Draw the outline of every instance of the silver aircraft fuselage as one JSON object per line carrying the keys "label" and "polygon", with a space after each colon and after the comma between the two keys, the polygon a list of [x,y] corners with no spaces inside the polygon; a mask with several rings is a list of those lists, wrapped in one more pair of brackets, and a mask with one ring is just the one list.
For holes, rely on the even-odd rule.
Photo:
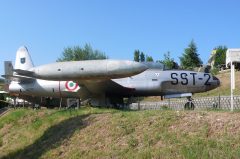
{"label": "silver aircraft fuselage", "polygon": [[78,92],[80,88],[77,84],[71,81],[53,81],[37,79],[33,81],[28,83],[24,83],[14,82],[13,80],[9,86],[9,90],[10,94],[24,95],[36,97],[37,96],[42,97],[67,98],[79,98],[79,96]]}
{"label": "silver aircraft fuselage", "polygon": [[[53,81],[36,79],[33,82],[24,84],[25,83],[12,82],[9,87],[9,92],[11,93],[27,95],[34,96],[41,96],[75,98],[80,98],[86,94],[86,88],[88,93],[92,94],[99,95],[103,94],[107,96],[131,97],[132,96],[161,96],[174,94],[193,93],[198,93],[208,91],[214,89],[220,85],[220,81],[214,76],[208,73],[188,71],[176,70],[167,70],[149,69],[137,75],[125,78],[113,79],[111,80],[90,82],[86,81],[82,82],[86,84],[84,86],[80,86],[76,83],[71,81]],[[118,86],[115,86],[115,82]],[[121,88],[117,87],[121,86]]]}

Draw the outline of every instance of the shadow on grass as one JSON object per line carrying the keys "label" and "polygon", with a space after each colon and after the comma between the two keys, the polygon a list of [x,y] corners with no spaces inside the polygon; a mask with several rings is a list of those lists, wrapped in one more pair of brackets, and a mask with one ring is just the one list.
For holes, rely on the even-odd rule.
{"label": "shadow on grass", "polygon": [[58,147],[62,144],[64,140],[68,139],[73,135],[75,131],[80,130],[88,125],[89,122],[82,121],[90,115],[84,115],[82,116],[77,116],[63,121],[51,127],[45,131],[43,135],[32,144],[26,147],[15,152],[9,154],[3,157],[3,159],[11,159],[15,158],[20,159],[36,159],[40,158],[43,154],[50,150]]}

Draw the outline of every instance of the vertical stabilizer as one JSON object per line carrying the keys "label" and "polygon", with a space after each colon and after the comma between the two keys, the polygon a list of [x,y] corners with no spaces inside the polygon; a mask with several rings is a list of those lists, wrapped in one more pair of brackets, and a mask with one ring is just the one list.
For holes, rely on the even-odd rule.
{"label": "vertical stabilizer", "polygon": [[14,69],[28,70],[29,69],[33,67],[34,66],[30,55],[26,47],[24,46],[20,47],[17,51],[16,56],[15,66]]}

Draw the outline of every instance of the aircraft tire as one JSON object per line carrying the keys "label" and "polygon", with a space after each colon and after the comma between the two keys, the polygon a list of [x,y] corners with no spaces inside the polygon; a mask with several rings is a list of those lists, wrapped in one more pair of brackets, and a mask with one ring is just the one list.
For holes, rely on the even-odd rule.
{"label": "aircraft tire", "polygon": [[191,102],[187,102],[184,106],[184,109],[187,110],[194,110],[195,109],[195,105]]}

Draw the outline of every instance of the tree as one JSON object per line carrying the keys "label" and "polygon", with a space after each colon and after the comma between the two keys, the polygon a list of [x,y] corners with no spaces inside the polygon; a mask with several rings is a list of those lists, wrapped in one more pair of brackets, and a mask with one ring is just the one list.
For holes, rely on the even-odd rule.
{"label": "tree", "polygon": [[199,58],[199,54],[197,52],[197,48],[195,42],[192,40],[188,46],[188,48],[186,48],[182,56],[181,58],[180,56],[181,67],[184,69],[192,69],[201,65],[202,63],[201,59]]}
{"label": "tree", "polygon": [[98,50],[93,50],[91,46],[92,45],[87,44],[83,47],[85,48],[78,47],[80,46],[69,47],[65,48],[62,54],[62,57],[57,60],[58,62],[63,61],[71,61],[88,60],[105,59],[109,58],[102,52]]}
{"label": "tree", "polygon": [[138,51],[140,50],[135,50],[134,53],[134,61],[141,62],[145,62],[145,61],[149,62],[153,62],[154,61],[152,57],[153,56],[148,56],[144,54],[145,53]]}
{"label": "tree", "polygon": [[145,54],[142,52],[141,51],[140,58],[140,62],[145,62]]}
{"label": "tree", "polygon": [[154,61],[152,57],[153,56],[150,56],[146,55],[146,62],[153,62]]}
{"label": "tree", "polygon": [[219,46],[214,49],[215,50],[216,50],[215,58],[214,67],[217,67],[221,65],[225,65],[226,61],[226,52],[228,48],[225,46]]}
{"label": "tree", "polygon": [[170,53],[168,50],[168,52],[164,54],[164,60],[158,61],[159,62],[163,63],[167,69],[178,69],[178,65],[174,60],[174,59],[170,57]]}
{"label": "tree", "polygon": [[140,58],[139,60],[140,52],[139,50],[135,50],[134,53],[134,61],[139,62]]}

